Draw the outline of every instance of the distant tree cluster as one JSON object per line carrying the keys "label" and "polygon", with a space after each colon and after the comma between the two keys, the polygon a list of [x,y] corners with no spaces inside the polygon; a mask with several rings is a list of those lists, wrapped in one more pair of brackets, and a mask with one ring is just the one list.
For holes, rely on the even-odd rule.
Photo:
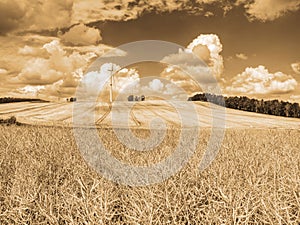
{"label": "distant tree cluster", "polygon": [[21,123],[17,122],[17,120],[15,116],[13,116],[7,119],[0,119],[0,124],[10,126],[8,125],[13,125],[13,124],[17,125],[21,125]]}
{"label": "distant tree cluster", "polygon": [[225,97],[221,95],[215,95],[206,93],[201,93],[193,96],[188,99],[190,101],[200,101],[209,102],[229,108],[241,110],[246,111],[266,114],[280,116],[298,118],[300,118],[300,108],[298,103],[292,103],[283,101],[275,100],[270,100],[264,101],[266,100],[251,99],[244,96],[240,97],[234,96],[236,97]]}
{"label": "distant tree cluster", "polygon": [[5,98],[0,98],[0,104],[8,103],[21,102],[46,102],[46,101],[39,99],[23,98],[19,98],[7,97],[3,97]]}

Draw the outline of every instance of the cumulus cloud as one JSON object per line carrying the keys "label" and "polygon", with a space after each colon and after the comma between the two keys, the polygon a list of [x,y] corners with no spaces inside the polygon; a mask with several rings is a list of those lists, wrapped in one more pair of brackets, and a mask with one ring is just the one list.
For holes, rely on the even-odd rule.
{"label": "cumulus cloud", "polygon": [[294,72],[298,74],[300,74],[300,62],[296,63],[292,63],[291,66]]}
{"label": "cumulus cloud", "polygon": [[99,43],[102,39],[101,35],[99,30],[95,28],[89,27],[81,23],[78,25],[74,26],[67,32],[61,36],[62,40],[73,45],[95,45]]}
{"label": "cumulus cloud", "polygon": [[138,72],[134,69],[129,69],[125,68],[121,69],[121,67],[115,64],[109,63],[104,63],[98,71],[93,71],[89,72],[83,76],[80,82],[80,86],[78,90],[79,98],[84,99],[90,99],[88,98],[94,99],[100,96],[103,101],[108,101],[109,87],[110,80],[110,76],[113,75],[113,93],[116,97],[120,92],[128,93],[123,91],[126,89],[127,91],[129,90],[125,88],[129,86],[127,85],[133,86],[138,84],[140,78]]}
{"label": "cumulus cloud", "polygon": [[47,52],[44,50],[46,49],[33,47],[31,46],[26,45],[22,48],[19,48],[18,53],[18,54],[26,56],[41,56],[46,54]]}
{"label": "cumulus cloud", "polygon": [[46,85],[44,89],[39,92],[39,94],[41,94],[45,96],[50,96],[65,97],[69,97],[74,95],[76,91],[76,89],[83,75],[82,69],[77,69],[76,71],[66,74],[62,79],[50,85]]}
{"label": "cumulus cloud", "polygon": [[187,48],[192,50],[196,54],[198,53],[195,51],[199,45],[206,46],[207,46],[208,49],[210,53],[210,61],[209,66],[211,67],[213,75],[217,77],[218,78],[220,78],[223,72],[223,67],[224,69],[223,62],[223,57],[219,54],[222,52],[223,48],[219,38],[216,34],[201,34],[190,43]]}
{"label": "cumulus cloud", "polygon": [[259,66],[255,68],[250,67],[246,68],[244,72],[240,74],[233,78],[233,82],[231,86],[226,88],[229,93],[248,94],[259,94],[282,93],[286,93],[294,90],[297,86],[297,81],[291,76],[285,74],[281,72],[270,73],[264,66]]}
{"label": "cumulus cloud", "polygon": [[[201,81],[205,81],[210,81],[210,76],[211,76],[208,68],[199,66],[191,66],[187,69],[183,70],[182,71],[182,67],[172,66],[167,66],[169,67],[165,68],[161,74],[162,77],[168,80],[179,87],[183,89],[186,93],[191,94],[200,90],[201,88],[192,78],[186,71],[187,70],[190,72],[192,71],[193,74],[197,73],[198,75],[202,77]],[[203,86],[203,82],[202,83]]]}
{"label": "cumulus cloud", "polygon": [[149,77],[145,78],[141,78],[138,71],[133,68],[120,68],[120,66],[111,63],[107,63],[102,65],[98,71],[93,71],[89,72],[82,77],[77,93],[78,99],[84,100],[85,99],[93,99],[97,98],[102,100],[100,101],[109,101],[109,89],[110,77],[113,73],[112,85],[113,83],[113,96],[114,100],[127,100],[128,95],[144,95],[148,97],[158,96],[165,99],[180,99],[180,97],[184,96],[182,99],[186,100],[186,95],[184,91],[173,82],[162,79]]}
{"label": "cumulus cloud", "polygon": [[162,62],[170,65],[161,73],[161,76],[166,78],[170,80],[177,85],[184,89],[187,93],[191,93],[199,91],[199,87],[195,81],[195,80],[199,82],[202,86],[202,88],[217,81],[222,81],[223,65],[223,59],[220,54],[222,51],[222,45],[217,35],[213,34],[201,34],[196,38],[188,45],[186,49],[180,50],[177,54],[173,54],[165,57]]}
{"label": "cumulus cloud", "polygon": [[73,52],[69,54],[65,51],[58,40],[55,40],[51,42],[44,45],[42,49],[44,49],[48,54],[46,58],[36,57],[30,59],[22,70],[17,77],[17,81],[24,84],[39,85],[43,85],[52,84],[58,81],[63,79],[67,76],[73,73],[80,68],[85,67],[90,60],[96,56],[94,53],[81,54],[77,52]]}
{"label": "cumulus cloud", "polygon": [[248,58],[248,56],[243,53],[239,53],[235,55],[236,57],[237,58],[243,60],[247,60]]}
{"label": "cumulus cloud", "polygon": [[187,98],[187,94],[184,89],[174,82],[163,78],[148,77],[146,78],[141,78],[141,79],[137,85],[135,85],[135,92],[133,93],[128,92],[130,94],[145,95],[147,99],[157,99],[178,100],[186,100]]}
{"label": "cumulus cloud", "polygon": [[300,0],[256,0],[252,1],[246,0],[240,0],[236,3],[239,4],[244,4],[244,6],[248,15],[250,20],[254,20],[269,21],[274,20],[280,17],[289,12],[294,12],[300,9]]}
{"label": "cumulus cloud", "polygon": [[27,97],[38,97],[39,93],[43,90],[45,90],[45,86],[35,86],[27,85],[27,86],[20,88],[17,89],[17,93],[24,94],[26,94]]}
{"label": "cumulus cloud", "polygon": [[149,83],[150,90],[151,89],[154,91],[161,91],[163,89],[164,85],[159,79],[154,79],[150,82]]}
{"label": "cumulus cloud", "polygon": [[[26,94],[26,89],[23,90],[17,89],[26,86],[38,86],[42,85],[46,88],[38,93],[44,97],[54,96],[59,97],[71,97],[75,92],[80,80],[82,79],[84,72],[95,58],[111,52],[109,55],[114,57],[126,55],[126,52],[106,45],[100,44],[96,46],[92,45],[84,46],[66,46],[62,44],[58,38],[54,38],[50,39],[50,42],[45,43],[43,42],[49,39],[44,39],[32,45],[27,45],[31,38],[32,37],[26,36],[25,41],[21,41],[26,44],[24,47],[20,48],[16,45],[13,49],[19,53],[14,57],[10,56],[9,60],[12,62],[9,64],[2,63],[3,67],[7,68],[10,72],[6,74],[0,80],[5,86],[12,85],[12,89],[18,94]],[[33,93],[28,92],[28,96]]]}

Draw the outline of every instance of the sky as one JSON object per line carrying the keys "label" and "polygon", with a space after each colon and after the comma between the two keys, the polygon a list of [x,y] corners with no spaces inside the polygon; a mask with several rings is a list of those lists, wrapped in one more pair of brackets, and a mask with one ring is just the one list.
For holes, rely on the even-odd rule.
{"label": "sky", "polygon": [[[269,99],[280,99],[295,102],[300,102],[300,0],[231,0],[219,1],[215,0],[171,1],[120,0],[116,1],[86,0],[87,1],[70,0],[62,1],[58,0],[48,1],[24,0],[0,0],[0,96],[37,97],[48,99],[66,98],[75,95],[78,85],[84,83],[91,89],[99,90],[99,86],[107,79],[109,66],[90,70],[99,57],[103,57],[107,52],[114,51],[115,57],[128,57],[127,53],[119,49],[119,46],[136,41],[149,40],[159,40],[171,42],[183,47],[175,53],[167,54],[158,62],[137,63],[123,68],[115,64],[116,72],[114,80],[116,93],[121,91],[127,85],[135,82],[136,90],[151,90],[159,94],[180,98],[182,91],[189,96],[201,90],[191,78],[188,73],[198,74],[204,82],[208,80],[206,73],[215,78],[224,95],[235,95]],[[195,55],[206,63],[206,68],[202,65],[194,65],[195,61],[191,55]],[[152,79],[142,80],[148,76],[156,76]]]}

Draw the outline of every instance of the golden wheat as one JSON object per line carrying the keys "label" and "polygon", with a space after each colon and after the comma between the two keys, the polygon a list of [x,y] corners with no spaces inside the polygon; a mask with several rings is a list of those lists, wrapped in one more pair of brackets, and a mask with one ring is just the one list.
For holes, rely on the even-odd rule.
{"label": "golden wheat", "polygon": [[[200,142],[196,153],[187,166],[180,172],[163,183],[142,187],[133,187],[117,184],[107,180],[87,166],[80,154],[70,128],[33,126],[0,126],[0,224],[300,224],[300,130],[250,129],[228,129],[221,149],[217,157],[208,169],[200,173],[197,168],[209,137],[209,130],[202,131],[199,138]],[[115,157],[128,163],[139,164],[147,164],[157,162],[172,152],[172,140],[176,140],[178,134],[175,130],[168,133],[161,148],[154,149],[154,153],[133,153],[118,143],[111,140],[106,142],[111,144],[110,151]],[[114,139],[113,132],[109,129],[99,130],[100,138],[104,137]]]}

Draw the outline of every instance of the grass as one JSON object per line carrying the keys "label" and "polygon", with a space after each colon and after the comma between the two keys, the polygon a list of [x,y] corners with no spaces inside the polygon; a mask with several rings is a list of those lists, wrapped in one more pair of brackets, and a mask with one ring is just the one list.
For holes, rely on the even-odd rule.
{"label": "grass", "polygon": [[[207,170],[199,173],[197,168],[210,134],[208,130],[201,132],[198,149],[194,156],[183,170],[163,183],[142,187],[133,187],[116,184],[103,178],[86,165],[78,150],[71,129],[61,127],[13,126],[0,126],[0,224],[162,224],[300,224],[300,130],[250,129],[228,129],[221,149],[216,159]],[[166,138],[161,147],[154,149],[154,153],[134,153],[116,142],[112,142],[114,135],[110,129],[99,130],[99,135],[109,141],[105,144],[113,143],[111,153],[121,160],[135,164],[147,164],[156,162],[172,152],[173,141],[178,135],[178,131],[168,131]]]}

